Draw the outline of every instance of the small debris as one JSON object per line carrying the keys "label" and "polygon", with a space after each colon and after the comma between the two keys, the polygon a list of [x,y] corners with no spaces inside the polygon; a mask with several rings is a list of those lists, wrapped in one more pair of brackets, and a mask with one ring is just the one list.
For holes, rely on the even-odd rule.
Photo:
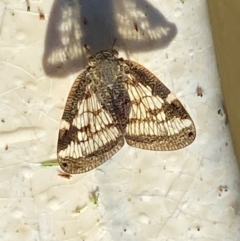
{"label": "small debris", "polygon": [[203,97],[203,91],[202,86],[201,88],[198,84],[196,91],[197,91],[197,96]]}
{"label": "small debris", "polygon": [[63,172],[59,172],[58,175],[63,178],[69,179],[73,176],[68,173]]}
{"label": "small debris", "polygon": [[219,189],[220,193],[219,191],[219,197],[221,197],[223,192],[227,192],[228,191],[228,187],[229,186],[225,185],[226,186],[220,185],[218,189]]}
{"label": "small debris", "polygon": [[98,203],[99,199],[98,201],[99,197],[99,187],[95,187],[97,188],[91,192],[90,193],[89,198],[92,203],[97,206],[98,206]]}
{"label": "small debris", "polygon": [[43,12],[40,8],[38,8],[39,14],[39,19],[41,20],[45,20],[45,16]]}
{"label": "small debris", "polygon": [[30,5],[29,0],[26,0],[27,7],[27,11],[30,11]]}

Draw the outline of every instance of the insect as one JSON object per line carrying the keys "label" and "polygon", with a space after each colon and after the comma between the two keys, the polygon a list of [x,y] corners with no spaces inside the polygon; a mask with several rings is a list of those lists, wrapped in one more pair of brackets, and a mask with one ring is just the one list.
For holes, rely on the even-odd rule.
{"label": "insect", "polygon": [[187,146],[194,141],[196,134],[195,126],[190,116],[180,102],[175,96],[160,80],[144,67],[136,62],[119,58],[116,50],[102,51],[90,57],[88,66],[77,78],[73,84],[68,97],[60,125],[58,144],[57,150],[59,163],[62,169],[68,173],[81,173],[89,171],[105,162],[117,152],[126,143],[131,146],[147,150],[168,151],[176,150]]}

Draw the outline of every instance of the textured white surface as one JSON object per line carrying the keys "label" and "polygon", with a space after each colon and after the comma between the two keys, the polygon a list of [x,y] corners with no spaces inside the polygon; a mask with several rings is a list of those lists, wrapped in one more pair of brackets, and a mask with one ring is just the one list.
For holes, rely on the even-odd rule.
{"label": "textured white surface", "polygon": [[[30,11],[27,11],[27,1],[10,0],[6,1],[1,0],[0,8],[0,149],[0,240],[42,240],[64,240],[75,241],[79,240],[128,241],[167,240],[236,241],[240,240],[240,217],[239,172],[233,152],[228,128],[225,124],[225,116],[218,115],[218,110],[223,107],[205,1],[155,0],[147,1],[122,1],[122,6],[114,5],[116,19],[115,28],[119,30],[116,46],[122,56],[138,62],[154,73],[171,89],[187,108],[196,124],[197,137],[194,143],[187,148],[172,152],[154,152],[141,150],[126,146],[99,168],[85,174],[72,176],[69,180],[59,176],[60,167],[41,167],[40,162],[56,157],[56,145],[60,120],[67,96],[72,83],[84,64],[84,55],[79,49],[79,67],[71,69],[71,56],[59,66],[46,66],[46,50],[54,52],[49,46],[49,37],[54,42],[54,36],[49,33],[48,23],[59,32],[73,21],[68,12],[65,22],[57,14],[66,14],[60,0],[54,4],[60,6],[54,19],[50,16],[53,0],[30,1]],[[156,38],[153,42],[147,41],[142,37],[131,42],[131,34],[138,28],[139,33],[153,18],[158,19],[161,14],[176,27],[178,32],[174,38],[174,30],[167,43],[161,40],[169,34],[169,29],[162,26],[162,35],[156,34]],[[90,48],[98,50],[112,41],[111,33],[108,41],[104,42],[105,34],[85,39]],[[85,28],[89,28],[100,20],[88,13]],[[152,6],[156,7],[155,16],[147,16],[144,11]],[[78,0],[72,0],[70,9],[72,13],[77,12]],[[203,97],[197,96],[196,89],[198,85],[203,88]],[[69,38],[65,34],[62,45],[69,45]],[[40,20],[38,7],[45,15],[45,20]],[[116,3],[116,1],[102,1],[102,9],[106,3]],[[146,34],[151,32],[151,25],[144,29]],[[143,39],[144,53],[138,45]],[[131,14],[137,16],[131,20]],[[103,42],[97,45],[98,40]]]}

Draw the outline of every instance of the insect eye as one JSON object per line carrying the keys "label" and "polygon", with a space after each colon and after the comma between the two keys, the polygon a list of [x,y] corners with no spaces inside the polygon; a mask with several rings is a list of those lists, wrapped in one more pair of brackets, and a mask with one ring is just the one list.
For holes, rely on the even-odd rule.
{"label": "insect eye", "polygon": [[112,54],[116,57],[118,57],[118,53],[119,54],[117,50],[113,49],[112,52]]}

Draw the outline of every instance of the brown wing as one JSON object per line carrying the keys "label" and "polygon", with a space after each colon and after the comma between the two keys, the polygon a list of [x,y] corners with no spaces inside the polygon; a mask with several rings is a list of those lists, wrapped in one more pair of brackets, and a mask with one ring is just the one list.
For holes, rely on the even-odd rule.
{"label": "brown wing", "polygon": [[126,60],[125,62],[129,68],[129,76],[126,80],[125,87],[127,89],[131,102],[131,110],[129,116],[129,122],[126,128],[125,138],[127,143],[131,146],[151,150],[160,150],[167,151],[179,149],[187,146],[191,144],[195,138],[196,132],[194,124],[190,116],[180,102],[160,80],[144,67],[135,62]]}
{"label": "brown wing", "polygon": [[85,71],[81,74],[80,74],[74,83],[69,94],[60,125],[57,154],[58,152],[58,160],[61,167],[66,173],[81,173],[89,171],[105,162],[119,150],[124,145],[124,139],[121,132],[115,126],[112,116],[106,111],[104,109],[91,89],[90,85],[85,77],[86,73]]}

